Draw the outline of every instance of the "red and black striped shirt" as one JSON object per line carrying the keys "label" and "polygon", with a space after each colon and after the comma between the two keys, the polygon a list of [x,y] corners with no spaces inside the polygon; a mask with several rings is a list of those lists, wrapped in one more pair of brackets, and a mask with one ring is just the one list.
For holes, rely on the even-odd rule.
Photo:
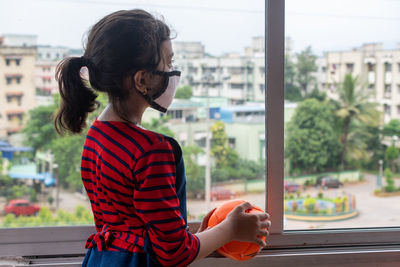
{"label": "red and black striped shirt", "polygon": [[144,252],[144,239],[145,231],[148,231],[152,247],[160,263],[166,266],[185,266],[192,262],[198,253],[200,244],[198,238],[187,231],[184,219],[179,210],[179,200],[177,196],[175,187],[176,175],[176,165],[172,146],[162,135],[139,127],[130,123],[114,121],[103,121],[95,120],[87,134],[82,155],[81,168],[82,179],[91,203],[97,233],[91,236],[86,244],[87,248],[97,245],[99,250],[105,250],[139,252]]}

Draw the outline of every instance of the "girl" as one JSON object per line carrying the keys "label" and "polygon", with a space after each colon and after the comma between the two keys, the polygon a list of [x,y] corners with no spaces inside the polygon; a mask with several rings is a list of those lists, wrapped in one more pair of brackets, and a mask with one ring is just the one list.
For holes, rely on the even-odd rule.
{"label": "girl", "polygon": [[[223,222],[214,228],[205,230],[211,211],[204,219],[198,233],[194,235],[187,231],[185,179],[181,149],[174,139],[145,129],[140,126],[143,113],[148,106],[165,113],[173,99],[179,78],[181,72],[173,70],[172,62],[173,54],[170,37],[170,30],[166,24],[143,10],[124,10],[109,14],[92,27],[89,33],[84,56],[64,59],[58,66],[57,76],[61,98],[61,105],[55,120],[56,129],[60,134],[66,130],[75,133],[80,133],[85,126],[88,113],[96,110],[97,104],[95,91],[106,92],[110,103],[93,123],[88,131],[83,150],[81,165],[81,176],[91,203],[97,232],[89,237],[85,247],[89,249],[81,266],[186,266],[195,260],[203,258],[226,243],[235,240],[255,242],[264,247],[264,241],[259,237],[268,235],[268,214],[249,214],[244,211],[252,207],[250,203],[245,203],[233,210]],[[84,65],[88,68],[90,87],[81,79],[80,70]]]}

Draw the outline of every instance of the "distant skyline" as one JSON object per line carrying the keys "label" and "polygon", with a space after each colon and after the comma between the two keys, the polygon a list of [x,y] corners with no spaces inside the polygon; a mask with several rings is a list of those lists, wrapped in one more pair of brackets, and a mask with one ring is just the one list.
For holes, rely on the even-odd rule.
{"label": "distant skyline", "polygon": [[[104,16],[112,12],[122,9],[142,8],[152,13],[157,13],[163,15],[166,21],[177,33],[176,41],[201,41],[205,46],[206,52],[216,55],[228,52],[234,52],[243,53],[245,47],[251,45],[251,37],[264,36],[264,0],[250,0],[246,1],[230,0],[189,0],[185,1],[177,0],[137,0],[133,1],[121,0],[0,0],[0,35],[9,33],[26,34],[33,34],[38,36],[38,44],[42,45],[63,46],[74,48],[82,48],[83,35],[91,26]],[[400,42],[400,0],[338,0],[334,1],[318,0],[286,0],[286,20],[285,35],[290,37],[293,42],[293,51],[298,52],[310,44],[314,52],[320,55],[324,51],[347,50],[360,46],[365,43],[380,42],[384,44],[384,48],[395,48]]]}

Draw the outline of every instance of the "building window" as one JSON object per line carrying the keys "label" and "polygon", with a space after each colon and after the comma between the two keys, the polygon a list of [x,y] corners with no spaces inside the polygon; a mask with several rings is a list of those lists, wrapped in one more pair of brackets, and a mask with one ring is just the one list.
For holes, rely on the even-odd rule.
{"label": "building window", "polygon": [[21,65],[20,64],[21,59],[20,61],[20,59],[16,59],[15,61],[17,66]]}
{"label": "building window", "polygon": [[375,70],[375,65],[371,63],[369,63],[367,64],[368,70],[368,72],[374,72]]}
{"label": "building window", "polygon": [[400,84],[397,84],[397,93],[400,94]]}
{"label": "building window", "polygon": [[244,84],[240,83],[231,83],[231,88],[234,89],[243,89],[244,88]]}
{"label": "building window", "polygon": [[12,78],[10,77],[6,77],[6,81],[8,85],[10,85],[12,81]]}
{"label": "building window", "polygon": [[387,63],[387,61],[384,65],[385,72],[391,72],[392,70],[392,64],[391,63]]}
{"label": "building window", "polygon": [[352,63],[347,63],[346,66],[346,72],[348,73],[352,73],[354,70],[354,64]]}
{"label": "building window", "polygon": [[385,86],[384,93],[384,98],[386,98],[390,99],[391,97],[391,86],[390,84],[386,84]]}
{"label": "building window", "polygon": [[397,105],[397,114],[400,115],[400,105]]}
{"label": "building window", "polygon": [[322,66],[321,68],[321,72],[325,73],[326,71],[326,66]]}
{"label": "building window", "polygon": [[398,65],[398,70],[400,73],[400,63],[396,64]]}
{"label": "building window", "polygon": [[368,87],[369,90],[374,90],[375,88],[375,84],[369,84]]}
{"label": "building window", "polygon": [[384,111],[385,115],[390,115],[391,113],[391,109],[390,105],[386,104],[384,104]]}
{"label": "building window", "polygon": [[21,77],[16,77],[16,81],[18,85],[19,84],[21,83]]}
{"label": "building window", "polygon": [[228,145],[231,149],[235,149],[236,147],[236,138],[228,138]]}
{"label": "building window", "polygon": [[10,59],[6,59],[5,61],[7,66],[11,65],[10,64],[11,59],[10,61]]}

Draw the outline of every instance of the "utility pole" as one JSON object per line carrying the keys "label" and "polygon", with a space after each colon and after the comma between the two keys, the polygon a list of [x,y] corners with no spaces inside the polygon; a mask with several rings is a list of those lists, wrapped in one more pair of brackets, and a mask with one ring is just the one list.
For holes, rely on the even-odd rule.
{"label": "utility pole", "polygon": [[56,181],[56,211],[58,211],[59,207],[59,202],[60,198],[59,197],[60,187],[58,171],[58,164],[54,163],[53,166],[53,170]]}
{"label": "utility pole", "polygon": [[211,75],[209,74],[204,77],[206,82],[206,161],[205,182],[205,195],[206,205],[207,211],[209,211],[211,207],[210,203],[211,193],[211,183],[210,164],[210,132],[209,128],[210,128],[209,122],[210,120],[209,115],[210,111],[209,102],[209,83],[211,80]]}

